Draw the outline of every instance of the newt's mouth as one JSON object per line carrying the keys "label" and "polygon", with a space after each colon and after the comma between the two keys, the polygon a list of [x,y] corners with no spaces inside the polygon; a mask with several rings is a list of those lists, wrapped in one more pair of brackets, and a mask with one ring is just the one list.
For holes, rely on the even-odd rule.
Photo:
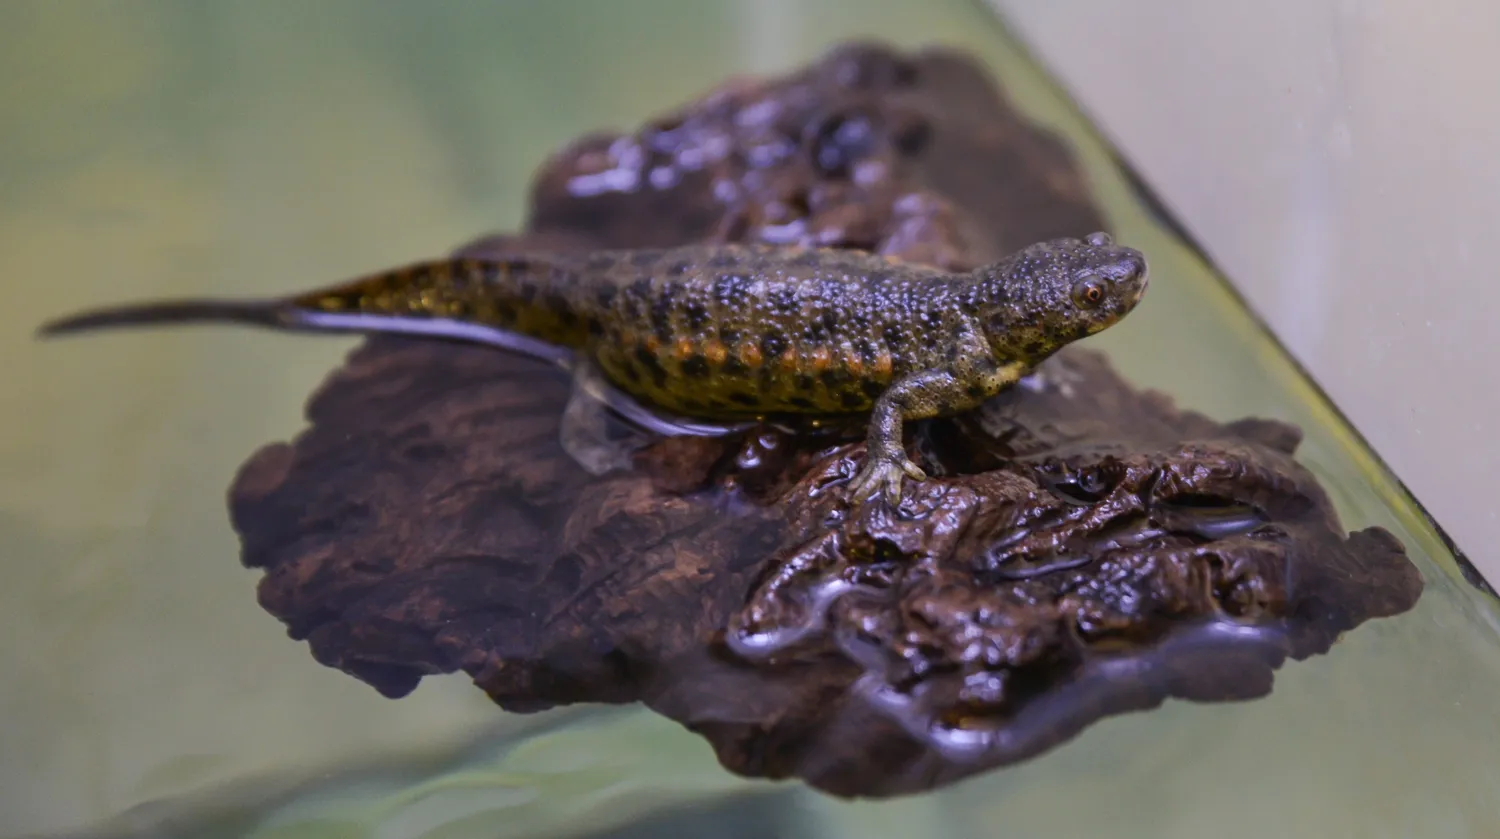
{"label": "newt's mouth", "polygon": [[1131,303],[1132,307],[1142,300],[1149,286],[1150,274],[1149,268],[1143,265],[1135,279],[1136,287]]}

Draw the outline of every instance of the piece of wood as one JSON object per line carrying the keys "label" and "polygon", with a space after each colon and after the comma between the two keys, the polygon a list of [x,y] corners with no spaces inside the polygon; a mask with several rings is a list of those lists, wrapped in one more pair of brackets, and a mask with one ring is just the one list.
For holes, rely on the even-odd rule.
{"label": "piece of wood", "polygon": [[[575,702],[643,702],[706,737],[726,767],[751,776],[798,777],[838,795],[884,796],[918,791],[1042,752],[1106,715],[1152,707],[1170,696],[1204,701],[1264,696],[1284,658],[1314,655],[1361,622],[1412,608],[1422,581],[1393,536],[1377,528],[1346,535],[1316,479],[1292,458],[1301,432],[1268,419],[1219,424],[1125,383],[1098,353],[1070,348],[1044,366],[1042,374],[964,417],[913,424],[914,445],[931,480],[909,484],[904,507],[846,510],[842,486],[864,449],[860,440],[760,428],[730,436],[658,438],[635,454],[635,470],[594,478],[563,453],[557,427],[571,384],[560,368],[480,347],[388,337],[367,342],[311,398],[307,432],[259,451],[235,478],[230,502],[246,565],[264,570],[259,599],[317,658],[395,697],[411,691],[424,674],[464,671],[502,707],[525,712]],[[969,267],[1035,240],[1103,227],[1062,142],[1022,122],[973,63],[944,51],[902,55],[876,45],[850,45],[786,79],[736,82],[632,135],[586,139],[557,154],[537,176],[528,230],[470,243],[469,252],[660,245],[699,240],[774,240],[871,249],[954,268]]]}

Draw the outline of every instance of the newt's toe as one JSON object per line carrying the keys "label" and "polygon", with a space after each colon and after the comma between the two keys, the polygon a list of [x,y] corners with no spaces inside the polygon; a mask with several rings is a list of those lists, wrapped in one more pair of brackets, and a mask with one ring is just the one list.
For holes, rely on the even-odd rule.
{"label": "newt's toe", "polygon": [[863,503],[879,495],[891,506],[897,506],[901,499],[904,477],[908,476],[917,481],[926,480],[926,473],[908,459],[903,456],[898,458],[871,458],[849,484],[850,498],[857,503]]}

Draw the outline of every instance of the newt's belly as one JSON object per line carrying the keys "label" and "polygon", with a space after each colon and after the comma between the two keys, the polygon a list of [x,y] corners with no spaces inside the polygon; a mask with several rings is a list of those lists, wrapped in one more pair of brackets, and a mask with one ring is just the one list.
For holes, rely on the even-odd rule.
{"label": "newt's belly", "polygon": [[604,375],[614,386],[643,402],[675,414],[709,420],[734,420],[776,415],[838,415],[870,412],[876,399],[890,384],[892,373],[889,360],[868,364],[855,353],[832,351],[825,347],[789,349],[775,358],[767,358],[755,345],[746,343],[730,348],[716,341],[698,342],[684,340],[668,348],[651,339],[646,342],[597,346],[591,354]]}

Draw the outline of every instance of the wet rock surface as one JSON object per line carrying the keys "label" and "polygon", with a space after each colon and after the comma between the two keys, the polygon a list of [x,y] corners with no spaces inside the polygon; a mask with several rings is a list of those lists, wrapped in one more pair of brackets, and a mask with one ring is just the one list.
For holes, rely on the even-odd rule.
{"label": "wet rock surface", "polygon": [[[1280,663],[1326,651],[1341,631],[1412,607],[1422,583],[1396,539],[1377,528],[1346,534],[1316,479],[1294,461],[1298,429],[1263,419],[1221,424],[1126,384],[1099,353],[1073,347],[1048,362],[1037,375],[968,416],[914,424],[912,445],[931,480],[909,485],[902,506],[849,508],[842,489],[864,451],[857,437],[757,428],[723,437],[656,437],[634,455],[635,469],[593,478],[563,452],[557,430],[571,385],[561,368],[480,347],[384,337],[362,345],[309,402],[310,428],[291,443],[266,446],[244,466],[230,493],[245,564],[264,570],[259,599],[324,664],[342,669],[394,697],[410,692],[423,675],[463,670],[502,707],[525,712],[575,702],[642,702],[708,738],[725,767],[750,776],[797,777],[837,795],[883,796],[915,792],[1046,751],[1104,716],[1152,707],[1168,697],[1209,701],[1264,696]],[[782,80],[738,80],[632,134],[587,137],[550,160],[537,177],[528,229],[470,243],[468,251],[646,246],[701,240],[757,240],[867,248],[956,268],[976,264],[1034,240],[1103,228],[1062,143],[1022,122],[973,63],[945,51],[907,54],[855,43]]]}

